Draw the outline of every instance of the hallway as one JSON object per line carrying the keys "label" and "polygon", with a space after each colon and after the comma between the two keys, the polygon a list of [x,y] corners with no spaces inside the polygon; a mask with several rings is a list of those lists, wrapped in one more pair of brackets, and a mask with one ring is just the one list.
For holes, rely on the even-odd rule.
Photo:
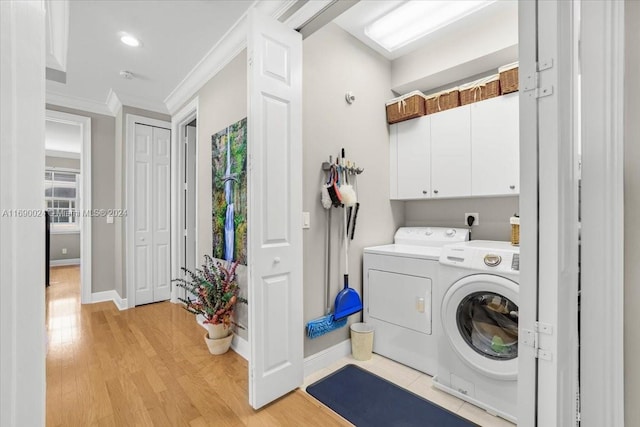
{"label": "hallway", "polygon": [[110,302],[80,306],[79,266],[52,268],[51,285],[46,292],[46,325],[48,336],[46,365],[47,373],[47,426],[265,426],[329,426],[350,425],[299,389],[259,411],[254,411],[248,404],[247,362],[233,351],[221,356],[210,356],[203,341],[205,330],[196,325],[194,318],[178,305],[167,302],[148,305],[121,312]]}

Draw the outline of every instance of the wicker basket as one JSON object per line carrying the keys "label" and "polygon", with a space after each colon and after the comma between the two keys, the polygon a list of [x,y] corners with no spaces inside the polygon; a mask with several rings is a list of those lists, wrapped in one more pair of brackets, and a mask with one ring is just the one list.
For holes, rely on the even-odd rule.
{"label": "wicker basket", "polygon": [[499,96],[500,94],[500,82],[499,75],[497,74],[460,86],[460,104],[464,105]]}
{"label": "wicker basket", "polygon": [[426,103],[426,114],[431,114],[446,110],[460,106],[459,88],[455,87],[438,93],[427,96]]}
{"label": "wicker basket", "polygon": [[505,94],[517,91],[519,90],[518,62],[514,62],[516,63],[509,64],[499,68],[500,79],[500,83],[502,94]]}
{"label": "wicker basket", "polygon": [[520,228],[520,218],[518,217],[512,217],[510,218],[511,230],[511,244],[514,246],[519,246]]}
{"label": "wicker basket", "polygon": [[389,124],[396,123],[426,115],[425,97],[420,91],[415,91],[408,94],[392,99],[386,103],[386,108],[387,120]]}

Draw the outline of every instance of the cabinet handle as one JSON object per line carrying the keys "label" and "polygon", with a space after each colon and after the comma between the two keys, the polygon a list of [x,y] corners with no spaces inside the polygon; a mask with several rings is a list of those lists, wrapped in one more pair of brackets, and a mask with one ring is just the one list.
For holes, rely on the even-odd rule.
{"label": "cabinet handle", "polygon": [[435,194],[438,194],[438,190],[433,190],[434,195]]}
{"label": "cabinet handle", "polygon": [[426,195],[428,193],[425,189],[424,191],[423,189],[422,194]]}
{"label": "cabinet handle", "polygon": [[511,185],[508,187],[512,190],[514,190],[516,188],[515,185]]}

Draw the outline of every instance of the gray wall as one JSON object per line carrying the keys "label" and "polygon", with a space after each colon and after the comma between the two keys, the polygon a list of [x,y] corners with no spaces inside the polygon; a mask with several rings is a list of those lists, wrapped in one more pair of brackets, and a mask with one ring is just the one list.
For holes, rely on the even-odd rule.
{"label": "gray wall", "polygon": [[[228,126],[247,116],[247,79],[246,50],[244,50],[198,91],[199,105],[197,128],[198,136],[198,152],[197,167],[198,193],[197,197],[198,211],[197,221],[198,233],[197,265],[202,264],[203,256],[212,253],[212,187],[211,136]],[[246,266],[239,266],[237,270],[238,276],[238,282],[245,296],[247,292]],[[242,325],[248,325],[248,314],[245,305],[239,305],[236,311],[236,321]],[[248,338],[246,329],[239,329],[238,333],[244,340]]]}
{"label": "gray wall", "polygon": [[[331,155],[336,156],[343,146],[348,157],[366,170],[357,180],[357,195],[361,204],[354,241],[350,241],[349,264],[351,286],[362,293],[362,249],[367,246],[389,243],[397,227],[404,222],[403,202],[389,202],[389,147],[384,102],[394,96],[390,90],[391,72],[390,62],[367,47],[332,22],[304,41],[303,52],[303,210],[311,213],[311,228],[304,231],[304,322],[324,315],[325,246],[326,214],[320,203],[320,186],[323,175],[321,164]],[[332,209],[332,259],[331,292],[333,299],[341,287],[344,255],[340,231],[342,227],[342,209]],[[344,328],[313,340],[305,339],[305,357],[348,339],[348,329]],[[354,91],[356,102],[349,106],[344,99],[346,91]],[[357,316],[352,316],[353,321],[359,321]]]}
{"label": "gray wall", "polygon": [[[47,105],[47,109],[74,114],[91,118],[92,156],[92,209],[114,209],[115,193],[115,121],[114,117],[52,105]],[[115,271],[114,267],[115,257],[114,249],[115,237],[115,224],[106,224],[106,218],[92,218],[92,293],[114,289]]]}
{"label": "gray wall", "polygon": [[640,114],[640,83],[638,79],[640,72],[640,53],[638,49],[640,42],[640,30],[637,24],[640,19],[640,2],[627,0],[625,4],[625,26],[626,30],[625,49],[626,62],[625,75],[625,134],[624,171],[625,237],[624,258],[625,272],[624,341],[625,351],[624,355],[625,365],[625,426],[640,426],[640,358],[640,316],[637,305],[640,300],[640,265],[638,258],[640,251],[640,230],[635,220],[640,207],[640,122],[638,118]]}
{"label": "gray wall", "polygon": [[[71,233],[57,233],[51,234],[50,243],[50,260],[55,261],[69,259],[80,259],[80,232],[73,232]],[[63,168],[80,170],[80,160],[60,157],[46,156],[45,159],[45,164],[47,168]],[[67,248],[67,254],[62,253],[63,248]]]}
{"label": "gray wall", "polygon": [[519,210],[519,197],[515,196],[502,197],[471,198],[423,201],[412,201],[406,202],[405,221],[407,226],[434,226],[468,228],[464,220],[464,213],[479,213],[479,225],[472,227],[471,239],[476,240],[488,240],[509,241],[511,233],[510,217]]}

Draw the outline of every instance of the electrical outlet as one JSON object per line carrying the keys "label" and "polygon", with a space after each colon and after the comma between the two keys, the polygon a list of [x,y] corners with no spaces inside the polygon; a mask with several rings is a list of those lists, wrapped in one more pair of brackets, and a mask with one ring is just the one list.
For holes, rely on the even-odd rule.
{"label": "electrical outlet", "polygon": [[[479,214],[477,213],[465,213],[464,220],[465,225],[467,226],[471,225],[475,226],[479,225]],[[473,218],[473,221],[470,225],[471,218]]]}
{"label": "electrical outlet", "polygon": [[62,248],[62,254],[67,254],[67,248]]}

